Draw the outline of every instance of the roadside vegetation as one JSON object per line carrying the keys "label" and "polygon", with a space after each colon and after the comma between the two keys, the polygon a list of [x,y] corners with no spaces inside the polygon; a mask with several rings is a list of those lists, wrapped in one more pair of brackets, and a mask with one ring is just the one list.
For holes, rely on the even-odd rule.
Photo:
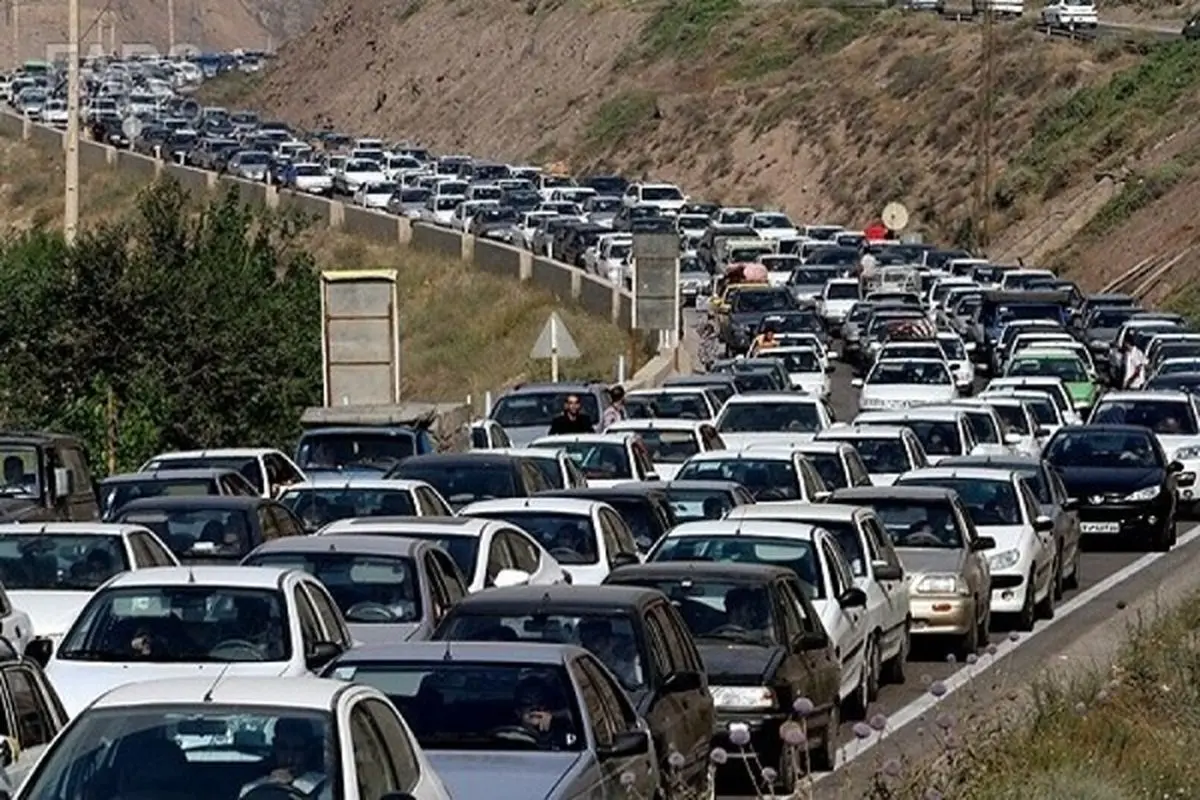
{"label": "roadside vegetation", "polygon": [[[249,73],[233,70],[224,73],[202,83],[195,93],[196,99],[204,105],[219,106],[234,110],[239,110],[249,107],[251,98],[262,83],[263,72]],[[270,68],[269,63],[266,68]]]}
{"label": "roadside vegetation", "polygon": [[669,57],[683,60],[701,58],[712,34],[720,27],[736,19],[743,9],[742,0],[674,0],[661,4],[644,26],[640,39],[641,57],[656,59]]}

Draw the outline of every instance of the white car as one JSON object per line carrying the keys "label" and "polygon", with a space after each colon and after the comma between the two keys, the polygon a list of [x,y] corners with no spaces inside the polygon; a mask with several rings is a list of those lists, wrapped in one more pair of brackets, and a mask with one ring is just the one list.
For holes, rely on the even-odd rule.
{"label": "white car", "polygon": [[287,487],[305,481],[306,476],[290,457],[278,450],[271,448],[215,448],[206,450],[169,452],[156,455],[141,466],[138,472],[152,472],[176,469],[230,469],[240,472],[266,499],[275,497]]}
{"label": "white car", "polygon": [[610,487],[620,482],[658,480],[647,448],[636,435],[630,433],[609,435],[602,433],[545,436],[534,440],[528,447],[565,451],[576,463],[587,479],[589,487]]}
{"label": "white car", "polygon": [[851,568],[834,536],[825,529],[802,523],[752,519],[687,522],[669,531],[647,556],[647,562],[693,560],[776,564],[785,563],[796,572],[831,639],[840,660],[841,678],[837,697],[855,717],[864,713],[869,702],[870,680],[867,653],[869,625],[865,610],[867,599],[855,582]]}
{"label": "white car", "polygon": [[928,460],[921,442],[909,427],[898,425],[867,425],[861,426],[840,424],[823,431],[815,437],[815,442],[844,442],[855,448],[867,469],[873,486],[891,486],[900,474],[927,466]]}
{"label": "white car", "polygon": [[386,176],[378,163],[370,160],[350,158],[346,161],[334,177],[335,189],[346,195],[354,195],[363,183],[383,183],[387,180]]}
{"label": "white car", "polygon": [[259,567],[195,566],[142,569],[118,574],[98,588],[56,648],[42,644],[46,674],[58,690],[68,714],[75,715],[103,692],[125,683],[157,681],[165,678],[199,676],[214,682],[218,677],[294,677],[312,675],[355,644],[341,613],[321,582],[302,570]]}
{"label": "white car", "polygon": [[638,436],[647,449],[656,474],[664,481],[672,480],[682,464],[689,458],[697,453],[726,449],[726,445],[711,422],[685,419],[652,419],[623,420],[612,424],[603,432],[607,435],[632,433]]}
{"label": "white car", "polygon": [[757,212],[752,215],[749,224],[762,238],[774,240],[797,237],[799,233],[795,225],[786,214],[779,212]]}
{"label": "white car", "polygon": [[516,243],[527,250],[533,250],[533,238],[538,228],[538,220],[545,220],[558,216],[555,212],[537,210],[524,213],[517,227]]}
{"label": "white car", "polygon": [[13,797],[16,791],[37,764],[49,745],[68,723],[69,719],[54,688],[31,658],[23,658],[10,646],[11,642],[0,640],[0,661],[4,668],[0,680],[0,701],[3,711],[0,715],[6,734],[0,738],[0,796]]}
{"label": "white car", "polygon": [[553,557],[528,533],[509,524],[483,519],[455,516],[399,519],[371,518],[346,519],[334,522],[317,532],[318,536],[334,536],[348,534],[395,536],[429,540],[439,545],[449,554],[461,571],[471,593],[496,586],[537,585],[553,585],[567,581],[566,573]]}
{"label": "white car", "polygon": [[290,188],[300,193],[324,196],[329,196],[333,190],[333,177],[318,163],[307,162],[294,164],[288,171],[290,178]]}
{"label": "white car", "polygon": [[[853,446],[843,441],[814,441],[792,444],[793,449],[804,455],[813,465],[822,478],[827,488],[831,490],[853,486],[873,486],[869,471],[858,452]],[[757,445],[750,445],[745,449],[758,449]]]}
{"label": "white car", "polygon": [[[13,566],[4,571],[6,599],[0,607],[9,611],[0,618],[0,633],[22,652],[33,636],[59,641],[97,588],[118,573],[156,567],[178,566],[179,562],[167,546],[151,531],[139,525],[84,522],[50,522],[46,523],[12,523],[0,525],[0,558]],[[21,563],[28,563],[29,569],[19,569]]]}
{"label": "white car", "polygon": [[1046,441],[1061,427],[1067,424],[1055,402],[1044,392],[1009,388],[982,392],[978,397],[983,400],[990,400],[994,398],[1013,398],[1023,402],[1033,416],[1036,423],[1035,433],[1040,447],[1045,445]]}
{"label": "white car", "polygon": [[64,128],[67,126],[69,117],[67,106],[65,100],[53,99],[49,99],[42,108],[42,121],[46,124],[56,128]]}
{"label": "white car", "polygon": [[1005,442],[1013,453],[1037,457],[1041,454],[1042,443],[1038,436],[1038,422],[1028,402],[1020,398],[1003,394],[993,394],[986,397],[969,398],[955,401],[955,405],[981,404],[992,408],[1001,421]]}
{"label": "white car", "polygon": [[754,495],[758,503],[791,500],[817,502],[828,496],[829,490],[813,464],[801,452],[777,445],[736,451],[725,450],[700,453],[687,460],[676,474],[675,480],[728,481],[739,483]]}
{"label": "white car", "polygon": [[972,393],[976,376],[975,364],[971,356],[974,348],[973,344],[967,345],[957,333],[939,332],[936,337],[936,341],[944,357],[949,364],[957,387],[960,394],[967,395]]}
{"label": "white car", "polygon": [[492,454],[518,456],[532,461],[535,468],[540,471],[553,489],[587,488],[587,478],[573,460],[565,451],[544,449],[507,447],[488,451]]}
{"label": "white car", "polygon": [[477,214],[485,208],[500,208],[499,201],[481,199],[473,200],[469,199],[457,205],[451,219],[450,226],[456,230],[465,233],[469,230]]}
{"label": "white car", "polygon": [[812,347],[784,345],[764,351],[765,355],[782,359],[785,363],[792,388],[817,397],[829,397],[831,390],[831,381],[830,377],[834,370],[833,366],[821,358],[821,354]]}
{"label": "white car", "polygon": [[930,313],[930,317],[935,319],[938,311],[942,309],[944,303],[952,288],[965,287],[979,289],[978,285],[971,278],[948,275],[935,281],[930,288],[927,298],[927,303]]}
{"label": "white car", "polygon": [[858,415],[852,423],[856,426],[882,425],[887,426],[901,425],[912,429],[921,443],[929,464],[935,464],[943,458],[987,454],[977,449],[977,442],[966,410],[952,406],[922,405],[902,410],[865,412]]}
{"label": "white car", "polygon": [[713,423],[729,449],[739,449],[748,444],[772,442],[781,444],[812,440],[815,435],[829,427],[833,422],[832,412],[821,396],[786,392],[754,392],[736,394],[727,400]]}
{"label": "white car", "polygon": [[827,281],[816,303],[818,313],[828,326],[839,326],[843,324],[852,307],[861,299],[861,288],[857,278],[839,278]]}
{"label": "white car", "polygon": [[630,391],[626,395],[625,404],[630,418],[652,417],[657,419],[672,418],[679,418],[712,421],[723,406],[718,399],[702,387],[691,385],[677,385]]}
{"label": "white car", "polygon": [[1015,615],[1021,630],[1032,630],[1037,617],[1052,618],[1054,610],[1056,579],[1064,568],[1060,561],[1053,532],[1054,520],[1041,514],[1037,497],[1019,471],[999,468],[954,467],[918,470],[900,477],[896,485],[941,487],[956,491],[969,512],[980,536],[993,538],[997,545],[987,558],[991,576],[991,609],[993,613]]}
{"label": "white car", "polygon": [[342,476],[335,473],[322,473],[306,481],[288,487],[278,498],[281,503],[291,509],[304,524],[306,531],[316,531],[336,520],[360,517],[440,517],[453,516],[453,510],[437,490],[425,481],[352,475]]}
{"label": "white car", "polygon": [[760,257],[759,261],[767,270],[769,283],[774,286],[786,286],[795,270],[803,266],[799,256],[794,254],[788,254],[768,253]]}
{"label": "white car", "polygon": [[364,182],[360,184],[352,199],[353,204],[367,209],[386,210],[393,196],[400,191],[400,185],[394,182],[385,181],[383,182]]}
{"label": "white car", "polygon": [[424,216],[431,224],[443,227],[451,227],[457,207],[466,201],[465,196],[459,195],[433,195],[428,199]]}
{"label": "white car", "polygon": [[875,354],[875,361],[892,360],[906,361],[911,360],[933,360],[942,361],[952,373],[954,369],[936,340],[926,339],[924,340],[905,340],[882,342]]}
{"label": "white car", "polygon": [[570,577],[570,583],[577,585],[600,585],[611,570],[621,566],[640,563],[639,551],[632,532],[621,516],[607,503],[577,498],[533,497],[480,501],[467,506],[459,512],[461,516],[494,520],[518,527],[538,541]]}
{"label": "white car", "polygon": [[882,360],[876,363],[864,379],[854,378],[850,384],[860,389],[858,404],[860,410],[899,409],[930,402],[945,402],[958,398],[958,391],[947,363],[942,359],[915,359],[911,360]]}
{"label": "white car", "polygon": [[[99,775],[111,775],[125,794],[164,797],[194,796],[198,790],[196,768],[243,775],[230,789],[249,797],[316,797],[327,780],[337,781],[329,790],[333,797],[368,800],[359,787],[371,786],[371,797],[410,797],[416,800],[450,800],[450,795],[407,724],[384,693],[370,686],[325,679],[294,681],[230,676],[221,678],[195,677],[129,683],[106,692],[84,708],[47,750],[36,771],[14,796],[26,800],[60,792],[69,797],[90,797]],[[276,759],[264,754],[284,751],[282,744],[304,754],[306,770],[280,789],[256,792],[257,788],[281,786],[271,780]],[[79,753],[90,752],[94,771],[77,769]]]}
{"label": "white car", "polygon": [[471,450],[496,450],[512,447],[512,443],[503,427],[494,420],[484,418],[473,422],[468,425],[468,432],[471,438]]}
{"label": "white car", "polygon": [[688,198],[676,185],[667,183],[631,183],[627,188],[623,196],[623,203],[628,206],[648,205],[658,207],[663,215],[676,215],[687,202]]}
{"label": "white car", "polygon": [[772,520],[804,524],[829,531],[840,546],[857,585],[866,596],[868,686],[870,698],[875,700],[880,683],[904,683],[906,661],[911,650],[911,623],[910,598],[901,561],[882,522],[870,507],[835,504],[779,503],[744,505],[733,508],[725,516],[725,520]]}
{"label": "white car", "polygon": [[987,403],[975,401],[971,399],[959,399],[949,403],[924,406],[913,409],[914,412],[939,411],[959,412],[965,414],[971,432],[975,442],[971,455],[986,456],[996,456],[1007,455],[1014,452],[1013,445],[1021,442],[1019,437],[1005,433],[1005,426],[996,410]]}
{"label": "white car", "polygon": [[1082,424],[1083,420],[1075,406],[1069,391],[1061,378],[1046,376],[1006,376],[991,379],[983,391],[990,392],[1003,392],[1014,390],[1041,392],[1049,396],[1057,408],[1063,424],[1070,425]]}
{"label": "white car", "polygon": [[1098,12],[1095,3],[1090,0],[1060,0],[1042,8],[1041,16],[1043,23],[1050,27],[1069,28],[1096,28],[1098,24]]}

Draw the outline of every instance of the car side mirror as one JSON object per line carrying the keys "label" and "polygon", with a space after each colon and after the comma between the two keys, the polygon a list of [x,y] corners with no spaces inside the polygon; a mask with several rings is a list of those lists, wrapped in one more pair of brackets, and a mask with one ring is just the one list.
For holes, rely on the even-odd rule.
{"label": "car side mirror", "polygon": [[807,631],[796,636],[793,640],[793,650],[796,652],[807,652],[824,649],[829,645],[829,640],[827,634],[823,631]]}
{"label": "car side mirror", "polygon": [[316,671],[322,668],[342,654],[342,649],[337,644],[330,642],[316,642],[306,655],[306,667],[310,670]]}
{"label": "car side mirror", "polygon": [[1170,462],[1167,466],[1167,472],[1172,473],[1178,473],[1183,471],[1184,467],[1183,463],[1177,460]]}
{"label": "car side mirror", "polygon": [[635,554],[624,552],[613,554],[610,560],[610,565],[613,569],[620,567],[640,564],[641,562]]}
{"label": "car side mirror", "polygon": [[827,490],[822,491],[818,491],[813,494],[813,501],[818,503],[827,502],[833,493]]}
{"label": "car side mirror", "polygon": [[1037,427],[1036,432],[1037,437],[1045,437],[1051,434],[1050,427],[1042,425]]}
{"label": "car side mirror", "polygon": [[597,756],[602,761],[639,756],[649,753],[650,747],[649,735],[646,731],[638,730],[620,732],[615,735],[611,745],[597,747]]}
{"label": "car side mirror", "polygon": [[6,769],[15,764],[19,757],[19,745],[15,739],[11,737],[2,737],[0,740],[0,769]]}
{"label": "car side mirror", "polygon": [[703,681],[700,673],[693,671],[679,671],[671,674],[664,680],[661,690],[662,694],[669,694],[682,692],[699,691],[703,685]]}
{"label": "car side mirror", "polygon": [[25,656],[36,663],[43,668],[45,668],[53,655],[54,646],[52,640],[45,638],[35,638],[27,644],[24,652]]}
{"label": "car side mirror", "polygon": [[867,603],[867,597],[863,590],[856,587],[852,587],[845,590],[838,600],[839,605],[844,609],[859,608],[865,607]]}
{"label": "car side mirror", "polygon": [[997,543],[993,537],[985,536],[979,536],[974,541],[972,548],[973,551],[981,552],[982,551],[992,550],[997,547]]}
{"label": "car side mirror", "polygon": [[1034,527],[1035,531],[1043,533],[1052,531],[1054,527],[1054,522],[1049,516],[1039,515],[1034,522]]}
{"label": "car side mirror", "polygon": [[835,370],[835,365],[831,364],[827,364],[824,368],[824,372],[827,374],[833,374]]}
{"label": "car side mirror", "polygon": [[855,388],[862,388],[864,384],[864,380],[861,378],[853,378],[851,381],[851,386]]}
{"label": "car side mirror", "polygon": [[55,499],[62,499],[71,496],[74,492],[74,483],[73,474],[70,470],[60,467],[54,469],[54,495]]}
{"label": "car side mirror", "polygon": [[1008,433],[1003,437],[1006,444],[1015,446],[1021,443],[1022,439],[1022,435],[1015,433]]}
{"label": "car side mirror", "polygon": [[1063,510],[1069,512],[1078,510],[1080,506],[1080,501],[1076,498],[1067,498],[1062,504]]}
{"label": "car side mirror", "polygon": [[899,565],[890,564],[886,562],[873,562],[872,567],[874,578],[878,581],[898,581],[903,579],[904,575],[903,568]]}
{"label": "car side mirror", "polygon": [[502,588],[528,585],[530,581],[531,577],[530,573],[519,569],[508,568],[506,569],[501,569],[496,575],[493,581],[493,587]]}

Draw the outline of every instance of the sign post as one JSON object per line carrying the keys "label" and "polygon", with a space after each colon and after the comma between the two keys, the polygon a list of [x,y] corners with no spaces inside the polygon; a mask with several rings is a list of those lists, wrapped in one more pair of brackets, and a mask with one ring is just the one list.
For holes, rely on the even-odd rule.
{"label": "sign post", "polygon": [[678,235],[673,233],[635,233],[633,237],[633,288],[632,327],[636,330],[651,330],[660,332],[663,347],[674,347],[678,337],[680,320],[679,267],[680,245]]}
{"label": "sign post", "polygon": [[530,358],[534,360],[551,360],[551,378],[554,383],[559,382],[559,359],[574,360],[580,358],[580,352],[574,340],[557,312],[551,312],[530,353]]}

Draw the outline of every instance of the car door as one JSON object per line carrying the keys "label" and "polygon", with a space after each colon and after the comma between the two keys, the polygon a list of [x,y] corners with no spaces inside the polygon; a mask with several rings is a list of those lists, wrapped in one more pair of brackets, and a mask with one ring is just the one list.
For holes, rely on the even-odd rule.
{"label": "car door", "polygon": [[323,641],[335,644],[345,653],[353,646],[354,641],[342,614],[324,586],[320,582],[313,580],[302,580],[301,585],[302,589],[308,596],[323,631]]}
{"label": "car door", "polygon": [[516,568],[515,560],[508,545],[508,539],[498,534],[492,536],[488,545],[485,576],[484,581],[484,588],[490,588],[494,586],[496,577],[501,570]]}
{"label": "car door", "polygon": [[16,764],[8,770],[10,780],[16,785],[24,778],[47,746],[68,720],[47,682],[28,665],[13,662],[0,670],[13,724],[12,733],[18,741],[20,754]]}
{"label": "car door", "polygon": [[[577,661],[582,692],[598,745],[611,745],[618,734],[640,730],[639,719],[624,691],[594,656],[587,654]],[[625,799],[629,796],[654,797],[656,788],[656,774],[647,755],[601,759],[599,772],[602,779],[601,790],[597,796],[609,800]],[[632,775],[632,779],[626,778],[626,774]]]}
{"label": "car door", "polygon": [[[1033,536],[1039,548],[1035,553],[1035,562],[1038,568],[1035,578],[1038,593],[1053,580],[1056,557],[1059,557],[1058,544],[1053,531],[1037,531],[1035,526]],[[1025,479],[1018,477],[1017,482],[1019,499],[1024,517],[1032,527],[1036,525],[1037,518],[1042,515],[1039,504],[1035,495]]]}
{"label": "car door", "polygon": [[276,528],[281,536],[286,537],[306,535],[303,525],[291,510],[280,503],[272,501],[264,506],[274,519]]}
{"label": "car door", "polygon": [[[882,598],[878,622],[880,633],[880,645],[882,657],[886,659],[899,652],[906,632],[909,610],[909,600],[908,589],[903,578],[895,580],[881,580],[876,576],[870,581]],[[861,521],[861,530],[866,544],[873,574],[876,565],[903,570],[901,562],[882,523],[875,516],[868,516]]]}
{"label": "car door", "polygon": [[277,497],[288,487],[303,482],[305,477],[302,471],[289,459],[280,452],[270,452],[265,454],[263,460],[268,474],[271,478],[271,497]]}
{"label": "car door", "polygon": [[634,539],[632,532],[622,517],[610,509],[602,507],[599,511],[599,518],[606,559],[610,569],[625,565],[640,563],[638,544]]}
{"label": "car door", "polygon": [[[324,633],[315,608],[309,595],[301,590],[298,585],[293,587],[292,594],[295,612],[297,619],[295,624],[291,626],[293,642],[300,642],[292,657],[292,665],[303,665],[306,657],[313,652],[318,644],[324,641]],[[291,665],[289,665],[289,674],[291,674]]]}
{"label": "car door", "polygon": [[[357,706],[367,713],[384,747],[383,756],[389,761],[399,792],[417,795],[417,786],[422,777],[420,763],[416,754],[419,746],[394,708],[377,698],[369,697],[358,702]],[[360,767],[369,753],[361,753],[356,749],[356,762]],[[371,796],[360,792],[360,800],[367,800]]]}
{"label": "car door", "polygon": [[1061,477],[1056,469],[1044,464],[1043,469],[1052,501],[1060,511],[1056,516],[1056,533],[1062,542],[1063,552],[1063,563],[1068,565],[1074,563],[1076,552],[1080,546],[1080,522],[1077,504],[1072,503]]}
{"label": "car door", "polygon": [[27,613],[19,609],[14,608],[5,589],[0,585],[0,633],[15,649],[19,653],[23,653],[26,646],[33,637],[33,628],[31,620]]}
{"label": "car door", "polygon": [[798,650],[792,645],[795,635],[802,633],[828,635],[818,615],[805,594],[797,577],[792,576],[780,580],[774,587],[782,595],[783,603],[779,608],[788,637],[787,641],[789,652],[787,678],[789,684],[799,690],[795,696],[808,696],[818,709],[831,710],[831,704],[838,701],[841,666],[835,655],[832,645],[809,650]]}
{"label": "car door", "polygon": [[829,539],[821,536],[817,545],[829,589],[828,610],[825,621],[841,667],[841,697],[849,696],[858,684],[862,673],[867,628],[864,610],[859,608],[845,609],[837,601],[854,583],[839,551]]}
{"label": "car door", "polygon": [[[666,696],[670,698],[674,719],[671,729],[674,748],[686,758],[686,766],[679,777],[698,795],[704,790],[711,747],[711,736],[715,726],[715,708],[708,689],[704,666],[689,629],[673,605],[661,601],[651,607],[652,620],[656,620],[664,635],[672,669],[677,677],[677,683]],[[659,750],[665,771],[671,769],[666,761],[671,753]]]}
{"label": "car door", "polygon": [[[360,800],[383,798],[389,794],[409,790],[400,788],[404,784],[412,789],[416,782],[411,772],[404,781],[397,772],[396,755],[390,751],[383,732],[364,699],[353,700],[345,713],[347,718],[340,721],[349,741],[344,742],[341,753],[352,753],[353,764],[343,764],[343,772],[346,776],[345,781],[356,781],[356,793]],[[348,790],[343,796],[354,796]],[[353,783],[345,788],[350,789]]]}

